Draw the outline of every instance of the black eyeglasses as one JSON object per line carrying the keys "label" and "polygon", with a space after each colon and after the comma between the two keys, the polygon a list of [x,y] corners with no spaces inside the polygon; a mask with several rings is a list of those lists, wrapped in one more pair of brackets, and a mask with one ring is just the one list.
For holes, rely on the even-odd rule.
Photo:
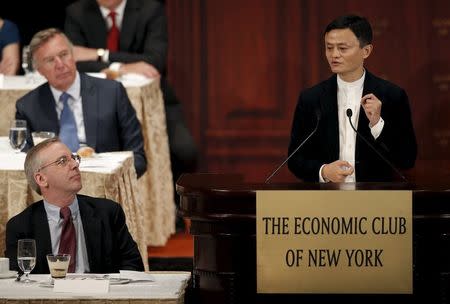
{"label": "black eyeglasses", "polygon": [[76,154],[72,154],[70,157],[70,158],[65,155],[59,158],[55,161],[45,165],[39,168],[37,171],[38,172],[47,167],[52,165],[56,165],[60,167],[65,167],[71,159],[77,162],[77,164],[80,164],[81,160],[81,158],[80,156]]}

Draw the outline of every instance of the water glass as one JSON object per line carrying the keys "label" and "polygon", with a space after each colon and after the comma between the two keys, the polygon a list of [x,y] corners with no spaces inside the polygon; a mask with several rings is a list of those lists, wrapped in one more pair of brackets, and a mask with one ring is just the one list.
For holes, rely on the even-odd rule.
{"label": "water glass", "polygon": [[25,275],[24,283],[29,283],[33,281],[29,277],[30,272],[34,269],[36,261],[36,244],[34,239],[18,239],[17,255],[18,265]]}
{"label": "water glass", "polygon": [[27,131],[27,125],[25,120],[13,120],[11,123],[9,133],[9,142],[11,146],[15,151],[16,152],[20,152],[24,147],[26,143]]}

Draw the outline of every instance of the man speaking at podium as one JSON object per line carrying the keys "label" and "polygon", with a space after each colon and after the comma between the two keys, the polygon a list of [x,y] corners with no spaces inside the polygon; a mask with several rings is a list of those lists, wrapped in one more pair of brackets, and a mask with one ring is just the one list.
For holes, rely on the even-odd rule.
{"label": "man speaking at podium", "polygon": [[414,166],[417,153],[417,147],[408,98],[405,91],[399,87],[372,74],[364,68],[364,60],[368,58],[373,50],[372,39],[372,30],[368,21],[362,17],[350,15],[337,18],[326,27],[324,35],[326,57],[334,76],[311,88],[306,89],[301,93],[295,110],[289,148],[289,154],[293,153],[301,144],[305,142],[289,160],[288,164],[292,173],[304,181],[319,182],[391,181],[398,176],[406,180],[398,169],[408,169]]}

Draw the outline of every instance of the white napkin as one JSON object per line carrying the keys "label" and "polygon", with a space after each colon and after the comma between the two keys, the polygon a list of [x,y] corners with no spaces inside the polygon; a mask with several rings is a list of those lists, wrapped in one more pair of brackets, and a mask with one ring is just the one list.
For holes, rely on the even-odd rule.
{"label": "white napkin", "polygon": [[141,74],[133,73],[122,74],[118,79],[123,85],[127,87],[140,86],[146,85],[152,81],[152,79],[148,78]]}
{"label": "white napkin", "polygon": [[98,73],[92,72],[88,72],[90,73],[85,73],[88,75],[93,77],[106,79],[106,73],[96,72]]}

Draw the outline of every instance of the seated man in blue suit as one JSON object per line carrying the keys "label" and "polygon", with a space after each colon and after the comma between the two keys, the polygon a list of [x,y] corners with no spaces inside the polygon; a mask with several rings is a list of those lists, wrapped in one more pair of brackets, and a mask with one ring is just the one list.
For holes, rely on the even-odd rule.
{"label": "seated man in blue suit", "polygon": [[57,29],[51,28],[36,33],[30,43],[30,49],[35,67],[48,81],[19,99],[16,104],[16,119],[22,119],[27,121],[28,133],[28,142],[32,143],[31,132],[36,131],[52,131],[59,135],[60,139],[75,153],[83,143],[92,148],[97,152],[124,151],[133,151],[136,171],[139,177],[146,171],[146,162],[141,127],[123,85],[115,81],[91,77],[77,71],[73,53],[73,46],[64,33]]}
{"label": "seated man in blue suit", "polygon": [[67,146],[56,138],[52,138],[40,143],[29,150],[25,162],[25,173],[30,187],[43,196],[43,200],[34,203],[19,214],[9,220],[6,226],[6,255],[10,260],[10,269],[18,271],[17,258],[17,244],[19,239],[34,239],[36,243],[36,265],[32,273],[50,273],[46,258],[46,254],[71,254],[71,261],[69,267],[69,272],[113,273],[122,270],[130,270],[143,271],[144,267],[138,248],[127,228],[124,212],[119,204],[108,199],[96,198],[77,194],[82,188],[81,177],[79,169],[80,158],[69,150]]}

